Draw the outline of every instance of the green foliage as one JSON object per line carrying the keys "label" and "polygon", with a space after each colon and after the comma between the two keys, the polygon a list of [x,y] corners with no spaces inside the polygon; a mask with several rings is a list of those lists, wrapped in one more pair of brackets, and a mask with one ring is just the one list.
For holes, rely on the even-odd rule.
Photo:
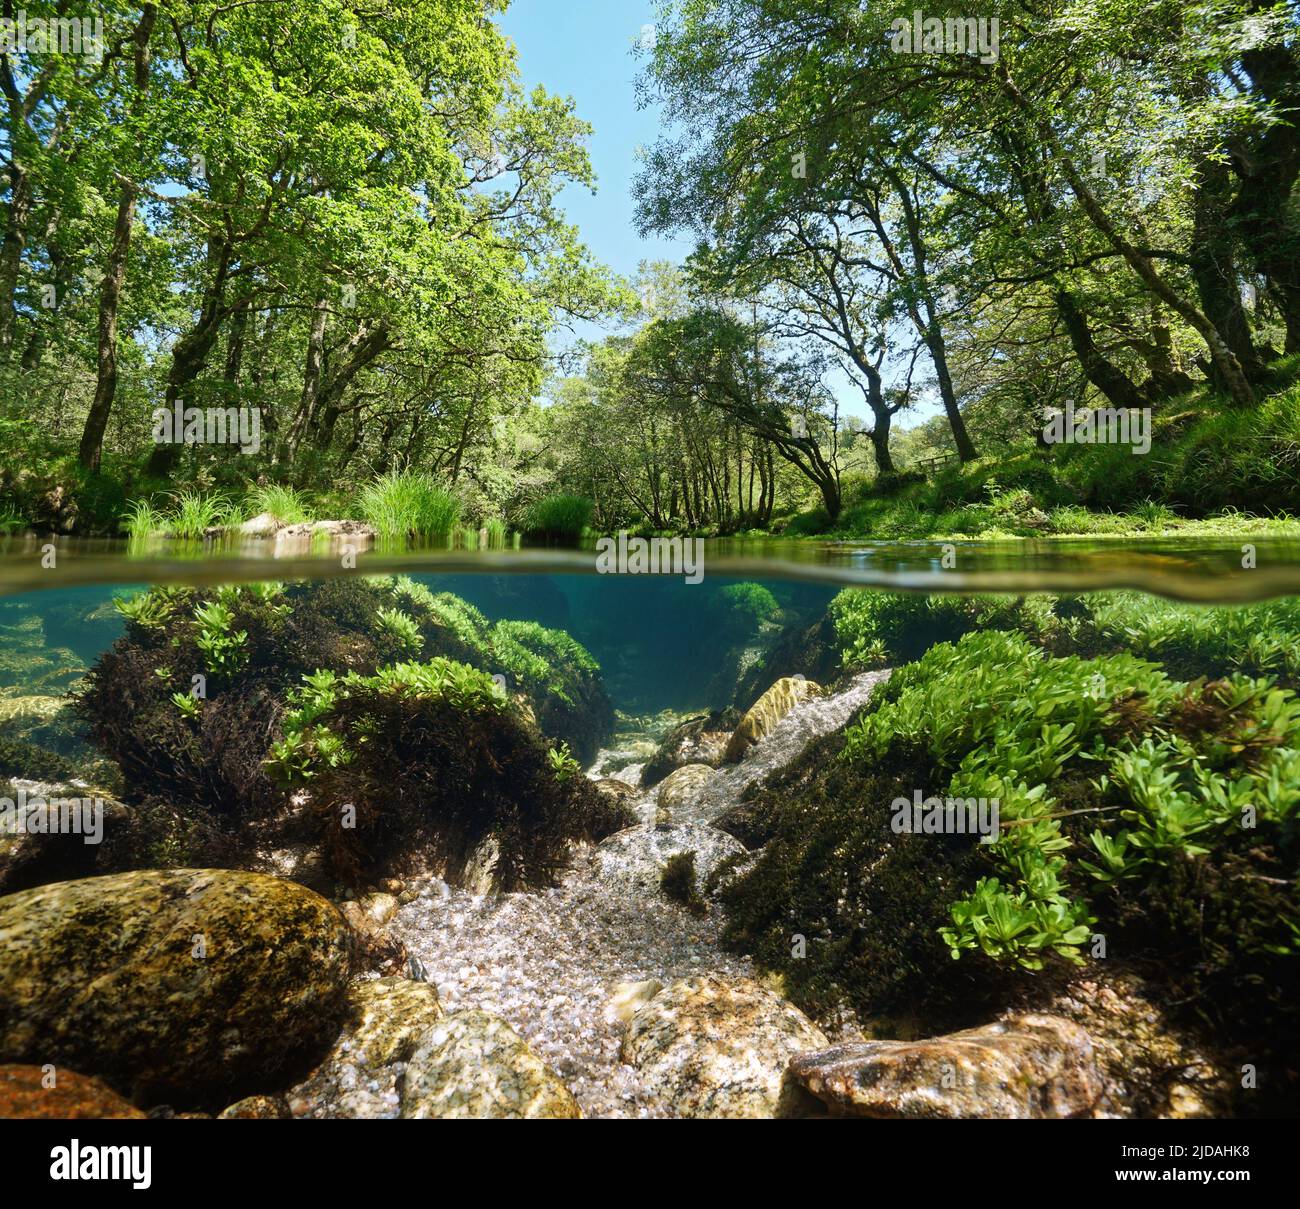
{"label": "green foliage", "polygon": [[724,631],[738,631],[746,634],[751,633],[763,622],[771,620],[780,610],[776,599],[768,588],[758,583],[744,582],[723,586],[709,601],[710,611],[717,616],[718,623]]}
{"label": "green foliage", "polygon": [[270,513],[286,525],[307,521],[311,514],[309,503],[305,496],[292,486],[279,484],[256,486],[245,496],[243,510],[249,517]]}
{"label": "green foliage", "polygon": [[394,637],[407,654],[417,655],[423,647],[423,639],[417,623],[408,615],[398,610],[380,608],[376,613],[376,619],[380,626]]}
{"label": "green foliage", "polygon": [[558,748],[553,747],[548,750],[548,759],[551,769],[557,780],[562,784],[581,774],[581,767],[573,757],[566,742],[561,742]]}
{"label": "green foliage", "polygon": [[165,530],[169,536],[190,539],[202,538],[208,528],[229,522],[232,512],[231,502],[222,495],[205,495],[197,491],[184,490],[171,494],[172,507],[165,515]]}
{"label": "green foliage", "polygon": [[891,593],[859,589],[845,589],[832,600],[829,610],[843,653],[845,666],[869,666],[877,662],[914,659],[936,642],[951,641],[976,628],[1018,629],[1040,641],[1066,624],[1052,613],[1055,598],[1043,594],[1027,597],[984,596],[943,596]]}
{"label": "green foliage", "polygon": [[389,472],[365,486],[359,494],[359,507],[364,518],[374,525],[382,537],[393,539],[411,537],[448,539],[455,528],[460,506],[455,496],[437,484],[431,476],[411,470]]}
{"label": "green foliage", "polygon": [[578,541],[590,526],[594,505],[592,499],[580,496],[560,493],[547,496],[529,507],[524,527],[525,532],[529,537],[550,541]]}
{"label": "green foliage", "polygon": [[549,749],[498,690],[489,673],[437,656],[427,662],[384,665],[370,675],[315,673],[289,694],[282,718],[283,737],[272,746],[265,767],[277,784],[307,789],[333,871],[349,883],[389,873],[414,859],[438,861],[455,879],[490,846],[494,852],[493,879],[505,890],[549,883],[564,862],[571,839],[598,839],[629,822],[627,809],[610,804],[582,775],[563,744]]}
{"label": "green foliage", "polygon": [[181,692],[172,693],[171,699],[182,716],[189,719],[196,719],[202,710],[200,700],[191,693]]}
{"label": "green foliage", "polygon": [[234,615],[230,607],[220,599],[197,604],[194,611],[194,618],[199,628],[195,640],[197,647],[204,655],[207,668],[211,673],[228,676],[237,672],[247,665],[248,653],[246,648],[248,632],[233,630]]}

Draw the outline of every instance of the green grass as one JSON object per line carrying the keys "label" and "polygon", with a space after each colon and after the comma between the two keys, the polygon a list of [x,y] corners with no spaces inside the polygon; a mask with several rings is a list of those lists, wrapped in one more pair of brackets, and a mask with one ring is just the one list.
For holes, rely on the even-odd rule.
{"label": "green grass", "polygon": [[171,495],[172,506],[165,515],[164,522],[165,531],[169,536],[186,539],[198,539],[203,537],[206,530],[213,526],[229,522],[235,512],[230,501],[222,495],[206,495],[195,490],[185,490]]}
{"label": "green grass", "polygon": [[273,484],[256,487],[245,496],[243,511],[250,517],[268,513],[284,524],[296,524],[310,519],[310,506],[305,496],[292,486]]}
{"label": "green grass", "polygon": [[449,539],[455,531],[460,505],[456,497],[436,483],[430,475],[408,470],[391,472],[378,478],[361,490],[358,501],[362,516],[375,527],[382,538],[420,537]]}
{"label": "green grass", "polygon": [[538,501],[529,509],[524,528],[529,537],[550,541],[564,540],[575,541],[581,538],[590,525],[594,506],[593,502],[585,497],[567,494],[555,494]]}
{"label": "green grass", "polygon": [[[1247,533],[1300,533],[1300,524],[1293,516],[1300,504],[1300,383],[1291,383],[1247,410],[1230,408],[1208,389],[1166,404],[1154,415],[1152,448],[1147,455],[1134,455],[1128,445],[1063,445],[1048,449],[1027,446],[948,466],[927,480],[907,470],[884,481],[846,475],[843,509],[833,526],[820,505],[793,516],[786,524],[785,535],[914,539],[956,536],[982,538],[1061,536],[1232,535]],[[1276,377],[1282,381],[1298,367],[1279,365]]]}

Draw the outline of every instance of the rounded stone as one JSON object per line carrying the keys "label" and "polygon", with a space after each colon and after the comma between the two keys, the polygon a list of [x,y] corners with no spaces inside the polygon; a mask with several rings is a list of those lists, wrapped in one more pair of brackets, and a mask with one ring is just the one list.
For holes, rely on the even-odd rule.
{"label": "rounded stone", "polygon": [[221,1098],[221,1103],[276,1086],[282,1071],[318,1057],[336,1037],[345,1007],[351,957],[351,932],[333,905],[305,887],[262,874],[217,870],[146,870],[48,885],[0,898],[0,1061],[64,1064],[100,1076],[120,1089],[182,1104]]}
{"label": "rounded stone", "polygon": [[411,1119],[506,1119],[581,1118],[577,1101],[559,1078],[506,1022],[482,1010],[467,1010],[448,1015],[428,1031],[405,1071],[401,1096],[401,1117]]}

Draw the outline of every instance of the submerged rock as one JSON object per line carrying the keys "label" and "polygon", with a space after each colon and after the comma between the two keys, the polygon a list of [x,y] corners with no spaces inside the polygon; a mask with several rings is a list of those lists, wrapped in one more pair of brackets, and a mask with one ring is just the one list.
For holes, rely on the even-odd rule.
{"label": "submerged rock", "polygon": [[650,788],[684,766],[705,765],[715,768],[721,763],[728,740],[742,717],[740,710],[730,708],[689,719],[673,728],[664,738],[642,770],[641,781],[642,788]]}
{"label": "submerged rock", "polygon": [[625,1024],[629,1024],[635,1012],[663,989],[663,984],[657,979],[648,979],[642,981],[617,984],[613,989],[607,1010],[609,1015]]}
{"label": "submerged rock", "polygon": [[482,1010],[469,1010],[450,1014],[427,1032],[405,1071],[401,1096],[401,1117],[411,1119],[578,1118],[582,1115],[575,1099],[558,1077],[506,1022]]}
{"label": "submerged rock", "polygon": [[144,1119],[146,1114],[95,1079],[61,1068],[52,1070],[36,1065],[0,1064],[0,1119],[47,1119],[56,1120],[111,1119]]}
{"label": "submerged rock", "polygon": [[656,801],[663,821],[671,821],[677,812],[690,804],[715,775],[714,769],[707,764],[687,764],[677,769],[660,784]]}
{"label": "submerged rock", "polygon": [[813,682],[798,676],[783,678],[770,687],[746,713],[728,741],[724,754],[724,761],[735,764],[743,759],[748,750],[770,734],[784,717],[801,702],[820,693],[820,687]]}
{"label": "submerged rock", "polygon": [[282,1096],[254,1095],[235,1102],[220,1112],[217,1119],[288,1119],[291,1115],[286,1102]]}
{"label": "submerged rock", "polygon": [[752,980],[703,975],[680,980],[654,996],[633,1015],[623,1046],[623,1059],[638,1068],[677,1116],[697,1118],[760,1118],[804,1116],[816,1110],[816,1102],[786,1073],[791,1060],[805,1051],[825,1049],[826,1037],[799,1009]]}
{"label": "submerged rock", "polygon": [[745,848],[733,837],[715,828],[694,824],[645,824],[618,832],[601,842],[596,849],[600,877],[603,881],[620,882],[647,895],[657,895],[668,860],[677,854],[694,853],[697,883],[703,886],[721,863],[729,857],[744,855]]}
{"label": "submerged rock", "polygon": [[436,988],[427,982],[393,977],[354,983],[348,995],[349,1018],[343,1035],[331,1056],[344,1050],[365,1067],[374,1068],[409,1059],[422,1035],[444,1016]]}
{"label": "submerged rock", "polygon": [[838,1114],[882,1118],[1064,1118],[1088,1116],[1103,1091],[1090,1036],[1078,1025],[1055,1015],[1023,1014],[976,1028],[921,1041],[873,1041],[845,1044],[799,1057],[790,1065],[793,1076]]}
{"label": "submerged rock", "polygon": [[329,902],[304,887],[260,874],[215,870],[137,871],[55,884],[0,898],[0,1060],[62,1063],[100,1075],[118,1087],[195,1103],[227,1091],[250,1092],[273,1087],[281,1071],[323,1051],[338,1032],[349,974],[350,934],[340,914]]}

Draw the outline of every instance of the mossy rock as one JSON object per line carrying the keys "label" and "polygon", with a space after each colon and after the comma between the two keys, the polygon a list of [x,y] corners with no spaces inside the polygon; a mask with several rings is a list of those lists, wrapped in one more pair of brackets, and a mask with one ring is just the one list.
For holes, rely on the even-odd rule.
{"label": "mossy rock", "polygon": [[263,875],[214,870],[138,871],[44,886],[0,899],[0,1061],[64,1065],[99,1076],[134,1099],[161,1100],[179,1106],[222,1106],[243,1095],[274,1090],[288,1082],[291,1071],[321,1056],[337,1034],[345,1009],[352,948],[349,929],[331,903],[300,886]]}

